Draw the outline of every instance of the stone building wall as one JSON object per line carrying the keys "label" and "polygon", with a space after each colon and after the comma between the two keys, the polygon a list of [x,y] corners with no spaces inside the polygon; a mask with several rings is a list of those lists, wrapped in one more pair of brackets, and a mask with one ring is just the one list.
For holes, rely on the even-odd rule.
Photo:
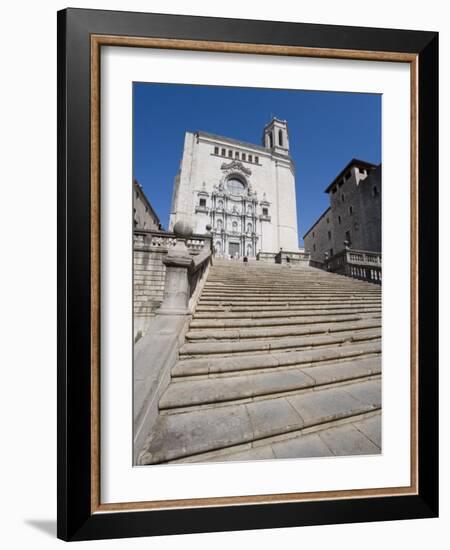
{"label": "stone building wall", "polygon": [[143,230],[157,230],[161,228],[161,226],[159,218],[153,209],[140,184],[135,179],[133,182],[133,213],[134,229]]}
{"label": "stone building wall", "polygon": [[133,264],[134,273],[133,280],[133,286],[134,298],[133,302],[134,322],[134,332],[135,336],[140,332],[145,332],[145,327],[149,320],[155,315],[155,311],[161,304],[163,296],[165,276],[165,266],[162,262],[163,257],[167,254],[167,250],[151,250],[147,247],[136,245],[136,242],[134,247]]}
{"label": "stone building wall", "polygon": [[309,252],[311,261],[319,263],[323,263],[324,259],[324,253],[334,251],[335,246],[334,241],[334,231],[332,214],[330,208],[328,208],[304,236],[304,247],[306,252]]}
{"label": "stone building wall", "polygon": [[305,249],[310,252],[312,260],[322,262],[326,251],[330,257],[344,249],[344,242],[349,241],[350,248],[374,252],[381,252],[381,165],[377,166],[353,159],[325,190],[329,194],[330,206],[304,236]]}
{"label": "stone building wall", "polygon": [[363,250],[382,252],[382,234],[381,230],[382,218],[381,197],[382,199],[382,188],[381,165],[370,172],[367,180],[361,187],[360,202],[361,200],[361,209],[364,214],[364,222],[361,227],[362,240]]}

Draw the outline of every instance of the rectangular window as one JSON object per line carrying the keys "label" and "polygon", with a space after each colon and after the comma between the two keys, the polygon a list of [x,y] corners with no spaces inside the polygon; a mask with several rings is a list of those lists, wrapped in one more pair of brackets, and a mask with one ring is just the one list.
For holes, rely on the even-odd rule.
{"label": "rectangular window", "polygon": [[231,150],[229,150],[228,153],[228,157],[231,158],[232,158],[233,154]]}
{"label": "rectangular window", "polygon": [[326,220],[327,224],[329,223],[329,219],[327,216]]}
{"label": "rectangular window", "polygon": [[237,150],[235,153],[235,158],[239,159],[239,153]]}
{"label": "rectangular window", "polygon": [[259,162],[259,157],[257,156],[255,156],[255,163],[258,164]]}
{"label": "rectangular window", "polygon": [[352,215],[353,214],[353,210],[352,206],[349,206],[349,214]]}
{"label": "rectangular window", "polygon": [[253,161],[252,155],[249,155],[248,157],[248,161],[250,162],[254,162]]}
{"label": "rectangular window", "polygon": [[221,150],[221,154],[222,156],[226,156],[226,151],[223,147]]}
{"label": "rectangular window", "polygon": [[218,147],[214,147],[214,154],[217,155],[219,154],[219,149]]}
{"label": "rectangular window", "polygon": [[328,240],[331,240],[331,231],[328,231]]}
{"label": "rectangular window", "polygon": [[317,245],[313,244],[313,249],[314,253],[316,250],[316,246]]}
{"label": "rectangular window", "polygon": [[246,159],[246,154],[244,153],[242,153],[242,160],[245,161]]}
{"label": "rectangular window", "polygon": [[346,231],[345,234],[346,242],[347,240],[350,245],[351,243],[351,236],[350,231]]}
{"label": "rectangular window", "polygon": [[268,216],[268,208],[264,208],[263,207],[262,212],[264,216]]}
{"label": "rectangular window", "polygon": [[333,249],[331,248],[329,252],[331,258],[333,255]]}
{"label": "rectangular window", "polygon": [[339,214],[338,219],[338,223],[341,224],[341,217]]}
{"label": "rectangular window", "polygon": [[200,206],[202,207],[206,207],[206,199],[202,198],[200,198],[199,203]]}

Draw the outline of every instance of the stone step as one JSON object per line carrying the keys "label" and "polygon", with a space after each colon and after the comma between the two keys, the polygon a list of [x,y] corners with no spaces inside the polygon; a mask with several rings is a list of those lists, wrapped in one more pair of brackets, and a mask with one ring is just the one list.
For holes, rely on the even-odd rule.
{"label": "stone step", "polygon": [[262,353],[277,349],[295,349],[310,348],[322,346],[329,346],[346,342],[353,342],[377,339],[381,336],[381,331],[379,327],[375,329],[366,329],[343,331],[333,333],[299,336],[295,337],[279,338],[271,340],[246,340],[235,342],[214,342],[186,343],[182,345],[179,351],[180,357],[189,355],[196,356],[214,354],[219,355],[226,355],[238,353],[258,352]]}
{"label": "stone step", "polygon": [[221,357],[210,356],[206,358],[194,359],[186,358],[177,362],[173,368],[171,374],[174,380],[178,377],[216,375],[223,373],[245,372],[264,369],[278,369],[297,365],[306,367],[325,362],[334,362],[364,355],[381,354],[381,340],[371,340],[366,342],[346,343],[329,347],[320,347],[316,349],[310,349],[299,351],[275,352],[252,355]]}
{"label": "stone step", "polygon": [[227,298],[232,298],[236,296],[244,298],[257,298],[263,296],[320,296],[356,296],[381,297],[381,293],[360,289],[344,289],[340,288],[330,289],[310,290],[303,288],[297,289],[293,288],[287,289],[256,289],[251,291],[241,292],[238,290],[229,291],[217,289],[213,291],[204,289],[202,293],[202,297],[209,298],[214,298],[218,296],[223,296]]}
{"label": "stone step", "polygon": [[219,299],[234,300],[238,299],[243,300],[264,300],[267,298],[275,298],[279,300],[286,298],[290,299],[295,298],[299,299],[303,298],[314,299],[321,298],[328,299],[335,298],[346,299],[357,298],[380,299],[382,295],[374,292],[369,292],[349,290],[347,293],[340,290],[314,292],[289,290],[280,292],[276,291],[260,292],[222,292],[218,291],[214,292],[203,292],[201,296],[201,300],[215,300]]}
{"label": "stone step", "polygon": [[346,456],[379,454],[381,450],[381,412],[379,410],[335,421],[319,426],[315,429],[306,429],[237,446],[173,461],[177,463],[200,462],[250,461],[266,459],[305,458],[333,456]]}
{"label": "stone step", "polygon": [[229,284],[235,284],[240,281],[246,280],[269,281],[267,282],[280,281],[297,280],[306,281],[323,281],[331,284],[340,281],[345,281],[346,283],[363,284],[368,284],[367,281],[352,279],[341,275],[319,271],[314,271],[290,270],[280,269],[272,271],[268,271],[257,269],[252,269],[235,271],[225,270],[219,273],[212,268],[209,273],[208,282],[218,284],[222,283]]}
{"label": "stone step", "polygon": [[301,301],[306,299],[310,301],[318,300],[329,301],[333,300],[364,299],[381,300],[381,295],[376,295],[351,292],[347,294],[341,292],[337,292],[326,294],[321,292],[316,294],[307,292],[297,293],[285,293],[281,294],[271,293],[260,295],[245,296],[239,293],[227,296],[225,294],[201,295],[199,302],[205,304],[210,302],[215,303],[262,302],[275,302],[279,301],[284,302]]}
{"label": "stone step", "polygon": [[270,284],[263,284],[259,282],[249,281],[244,287],[242,283],[236,284],[225,284],[219,285],[206,282],[203,290],[213,292],[246,292],[263,291],[270,292],[276,290],[308,290],[315,291],[323,289],[326,290],[357,290],[363,292],[371,292],[381,294],[381,287],[370,284],[359,285],[351,284],[334,284],[312,282],[291,280],[284,283],[274,282]]}
{"label": "stone step", "polygon": [[354,317],[349,320],[331,320],[325,323],[309,323],[294,325],[288,325],[276,327],[266,327],[208,330],[209,329],[196,330],[189,330],[185,337],[187,342],[198,341],[225,340],[230,341],[248,339],[272,339],[282,337],[298,336],[347,331],[381,327],[381,317],[374,317],[363,319],[358,317]]}
{"label": "stone step", "polygon": [[174,414],[159,415],[156,425],[149,436],[143,452],[138,460],[140,464],[160,463],[233,446],[299,430],[339,419],[351,417],[379,409],[381,405],[381,383],[379,379],[361,382],[355,382],[309,392],[281,397],[265,399],[248,403],[224,405],[213,409],[196,410]]}
{"label": "stone step", "polygon": [[354,291],[375,294],[381,294],[380,287],[377,285],[370,284],[362,286],[335,284],[337,285],[319,284],[310,284],[303,282],[298,282],[292,281],[283,285],[279,284],[263,285],[261,283],[248,281],[250,282],[241,282],[238,286],[221,285],[212,287],[213,286],[205,284],[205,291],[212,292],[241,293],[263,292],[267,293],[276,291],[280,292],[299,291],[312,291],[310,292],[327,291],[332,292],[341,290],[349,292]]}
{"label": "stone step", "polygon": [[[193,317],[193,323],[199,322],[206,323],[216,320],[220,324],[228,320],[241,320],[244,322],[253,322],[259,319],[269,319],[296,317],[304,317],[318,315],[325,316],[339,314],[361,314],[365,313],[382,312],[379,305],[368,307],[361,305],[348,306],[339,304],[325,309],[321,306],[310,306],[307,308],[291,308],[260,310],[260,309],[225,311],[210,310],[202,311],[196,310]],[[213,327],[215,324],[207,325]]]}
{"label": "stone step", "polygon": [[246,327],[262,327],[275,326],[298,325],[309,324],[314,323],[350,321],[366,318],[374,317],[374,314],[381,314],[376,310],[373,312],[361,312],[353,313],[331,314],[326,312],[319,315],[288,316],[272,317],[264,319],[239,318],[231,319],[224,319],[218,320],[214,318],[204,320],[195,318],[190,324],[190,329],[207,329],[218,328],[220,329]]}
{"label": "stone step", "polygon": [[367,299],[380,301],[381,296],[373,293],[362,293],[350,292],[346,294],[337,291],[335,292],[325,293],[291,292],[277,293],[273,292],[261,294],[251,294],[247,295],[240,293],[229,294],[218,292],[207,294],[202,294],[199,301],[203,303],[212,302],[254,302],[277,301],[308,300],[312,301],[317,300],[337,300],[344,301],[354,299]]}
{"label": "stone step", "polygon": [[305,391],[325,385],[362,378],[366,378],[381,373],[381,356],[376,356],[355,359],[348,361],[310,367],[284,369],[278,372],[272,372],[231,375],[225,377],[194,380],[181,380],[170,385],[161,398],[159,404],[160,410],[170,410],[186,407],[195,407],[233,401],[240,401],[258,397],[297,391],[301,390]]}
{"label": "stone step", "polygon": [[196,311],[215,311],[221,308],[229,308],[238,311],[238,308],[252,308],[256,309],[271,308],[280,308],[309,306],[320,305],[324,308],[331,307],[337,305],[375,305],[381,307],[381,300],[353,299],[343,301],[342,299],[328,300],[295,300],[275,301],[276,300],[245,301],[239,301],[231,302],[227,300],[217,300],[215,303],[211,302],[206,303],[201,301],[197,306]]}

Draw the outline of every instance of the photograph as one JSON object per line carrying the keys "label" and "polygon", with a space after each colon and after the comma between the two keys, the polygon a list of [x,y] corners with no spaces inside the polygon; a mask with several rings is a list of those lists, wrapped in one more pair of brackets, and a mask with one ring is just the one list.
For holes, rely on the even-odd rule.
{"label": "photograph", "polygon": [[133,178],[128,184],[134,211],[129,243],[133,250],[133,466],[240,461],[329,458],[382,453],[382,344],[382,94],[143,82],[132,82],[132,132]]}
{"label": "photograph", "polygon": [[418,25],[393,28],[381,19],[364,28],[354,19],[327,23],[318,19],[282,21],[225,17],[68,8],[58,12],[58,230],[58,458],[57,535],[67,541],[280,528],[430,518],[438,516],[437,206],[438,82],[438,33]]}

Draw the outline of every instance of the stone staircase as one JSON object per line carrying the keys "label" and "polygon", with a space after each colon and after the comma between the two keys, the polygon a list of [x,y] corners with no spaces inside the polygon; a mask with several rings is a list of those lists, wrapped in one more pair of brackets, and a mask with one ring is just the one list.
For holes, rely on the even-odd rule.
{"label": "stone staircase", "polygon": [[141,464],[172,462],[197,462],[292,457],[379,453],[381,447],[381,290],[379,286],[307,267],[263,264],[259,262],[242,263],[215,259],[179,353],[179,360],[172,370],[170,383],[159,402],[159,415],[155,428],[149,436],[139,460]]}

